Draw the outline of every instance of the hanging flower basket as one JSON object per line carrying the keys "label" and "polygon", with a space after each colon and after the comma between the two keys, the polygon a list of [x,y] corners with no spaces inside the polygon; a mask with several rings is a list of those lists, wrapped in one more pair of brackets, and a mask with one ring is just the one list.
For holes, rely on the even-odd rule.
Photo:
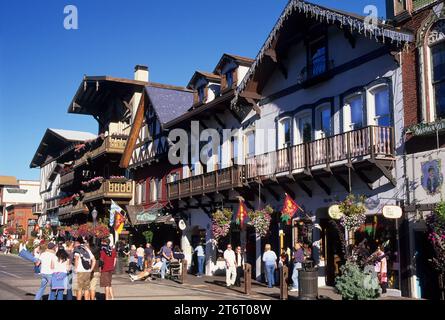
{"label": "hanging flower basket", "polygon": [[364,205],[366,198],[365,196],[356,196],[351,194],[346,197],[344,201],[339,203],[340,210],[343,214],[340,220],[340,224],[349,231],[354,232],[358,229],[365,223],[366,219],[366,209]]}
{"label": "hanging flower basket", "polygon": [[[428,230],[428,238],[433,246],[434,252],[434,257],[430,259],[431,263],[432,263],[434,268],[439,274],[439,278],[443,278],[445,274],[445,202],[440,202],[436,207],[433,213],[430,214],[425,220]],[[443,287],[443,281],[439,281],[441,286]]]}
{"label": "hanging flower basket", "polygon": [[251,226],[255,229],[256,233],[260,235],[260,237],[264,237],[269,233],[271,221],[272,219],[271,214],[273,213],[273,209],[269,206],[266,206],[265,208],[261,210],[251,211],[248,213],[249,217],[249,221],[246,223]]}
{"label": "hanging flower basket", "polygon": [[222,238],[228,235],[228,234],[230,230],[231,219],[233,214],[229,209],[225,208],[221,210],[218,210],[214,213],[212,215],[212,229],[214,240],[217,242]]}
{"label": "hanging flower basket", "polygon": [[110,234],[108,226],[104,224],[100,223],[96,224],[95,228],[92,223],[85,223],[87,224],[78,225],[74,225],[71,227],[65,227],[65,232],[69,232],[74,238],[76,238],[80,236],[84,238],[90,238],[95,236],[95,237],[99,239],[103,239],[109,237]]}

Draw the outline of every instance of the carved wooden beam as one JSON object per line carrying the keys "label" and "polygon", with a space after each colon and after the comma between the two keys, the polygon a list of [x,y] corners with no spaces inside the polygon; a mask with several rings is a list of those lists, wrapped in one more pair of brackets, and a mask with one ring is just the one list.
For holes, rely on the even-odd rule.
{"label": "carved wooden beam", "polygon": [[320,177],[316,176],[314,176],[314,181],[324,190],[327,195],[331,195],[331,191],[329,187],[322,181]]}
{"label": "carved wooden beam", "polygon": [[308,196],[312,198],[312,191],[307,185],[300,181],[297,182],[297,183],[299,186]]}

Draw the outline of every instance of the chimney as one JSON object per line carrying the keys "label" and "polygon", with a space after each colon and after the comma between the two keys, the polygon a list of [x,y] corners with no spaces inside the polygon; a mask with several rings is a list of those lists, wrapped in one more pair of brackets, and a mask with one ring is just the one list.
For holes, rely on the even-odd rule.
{"label": "chimney", "polygon": [[134,76],[134,80],[149,82],[149,74],[148,67],[143,65],[136,65],[135,67]]}

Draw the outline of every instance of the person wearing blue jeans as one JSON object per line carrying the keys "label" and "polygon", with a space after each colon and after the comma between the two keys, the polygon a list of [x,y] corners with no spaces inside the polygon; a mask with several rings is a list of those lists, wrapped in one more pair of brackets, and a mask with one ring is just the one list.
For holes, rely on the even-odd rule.
{"label": "person wearing blue jeans", "polygon": [[277,267],[277,262],[276,264],[277,257],[274,251],[271,250],[271,245],[266,243],[265,247],[265,251],[263,255],[263,259],[262,259],[265,264],[266,271],[268,282],[268,287],[271,288],[275,285],[274,276],[274,272]]}
{"label": "person wearing blue jeans", "polygon": [[[49,286],[51,289],[51,281],[53,270],[52,272],[51,261],[56,258],[55,251],[55,244],[50,242],[48,245],[46,250],[39,256],[41,271],[41,282],[40,287],[38,291],[35,296],[35,300],[41,300],[45,292],[46,287]],[[55,293],[50,290],[49,300],[55,300]]]}
{"label": "person wearing blue jeans", "polygon": [[293,259],[294,266],[292,276],[292,282],[293,282],[291,291],[298,291],[298,269],[302,268],[302,264],[304,261],[304,251],[302,248],[300,243],[296,242],[294,246]]}
{"label": "person wearing blue jeans", "polygon": [[164,279],[165,277],[165,272],[166,274],[168,264],[173,257],[172,242],[170,241],[168,241],[166,245],[161,248],[161,259],[162,263],[161,272],[161,279]]}
{"label": "person wearing blue jeans", "polygon": [[198,272],[197,277],[202,277],[204,268],[205,256],[204,250],[202,244],[199,244],[195,249],[194,251],[197,253],[198,267]]}

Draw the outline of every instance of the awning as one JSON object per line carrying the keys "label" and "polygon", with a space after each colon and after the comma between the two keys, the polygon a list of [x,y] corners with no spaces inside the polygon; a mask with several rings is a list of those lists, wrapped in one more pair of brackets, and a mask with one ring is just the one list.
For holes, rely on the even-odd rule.
{"label": "awning", "polygon": [[127,206],[127,211],[130,219],[133,224],[136,225],[149,224],[155,222],[158,217],[162,214],[162,211],[166,204],[156,203],[146,208],[143,207],[145,206],[139,205]]}

